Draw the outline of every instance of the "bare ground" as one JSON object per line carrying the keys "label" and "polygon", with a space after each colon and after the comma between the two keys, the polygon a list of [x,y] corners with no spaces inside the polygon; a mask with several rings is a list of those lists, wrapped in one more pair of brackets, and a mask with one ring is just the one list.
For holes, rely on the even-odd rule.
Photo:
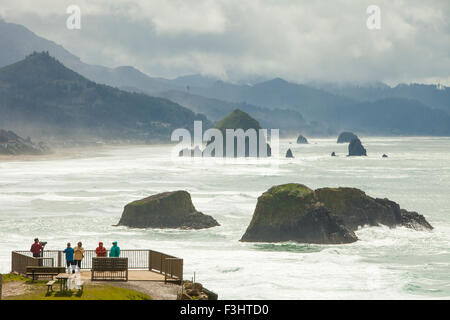
{"label": "bare ground", "polygon": [[2,298],[21,295],[29,293],[32,289],[32,286],[20,281],[16,281],[12,282],[8,282],[3,284],[2,293]]}
{"label": "bare ground", "polygon": [[107,284],[137,291],[141,292],[148,295],[154,300],[177,300],[177,293],[181,288],[181,286],[174,284],[152,281],[129,281],[127,282],[106,282]]}

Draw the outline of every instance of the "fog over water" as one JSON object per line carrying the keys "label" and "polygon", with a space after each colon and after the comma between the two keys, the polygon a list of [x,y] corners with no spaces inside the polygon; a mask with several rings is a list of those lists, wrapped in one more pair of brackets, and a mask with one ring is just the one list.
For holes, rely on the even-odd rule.
{"label": "fog over water", "polygon": [[[63,249],[67,241],[74,243],[81,240],[86,249],[95,249],[98,240],[108,244],[116,240],[122,249],[149,248],[184,258],[185,278],[191,278],[194,272],[198,281],[217,293],[221,299],[381,298],[385,299],[450,298],[450,138],[403,138],[361,137],[369,157],[346,158],[347,144],[337,145],[335,139],[310,139],[310,145],[296,145],[294,139],[282,140],[280,153],[284,155],[288,147],[293,150],[295,159],[238,160],[219,164],[212,159],[187,161],[171,159],[171,145],[115,147],[86,151],[75,157],[27,161],[0,161],[0,272],[9,272],[11,267],[11,250],[29,248],[35,236],[48,243],[47,249]],[[251,219],[258,197],[271,186],[291,182],[302,183],[312,188],[344,186],[360,188],[373,197],[386,197],[399,203],[403,208],[421,213],[436,228],[432,231],[416,231],[404,228],[370,227],[357,231],[359,242],[343,245],[313,245],[293,243],[260,244],[239,242]],[[216,218],[222,226],[204,230],[131,229],[124,227],[114,227],[127,203],[156,193],[181,189],[189,191],[197,210]],[[389,154],[389,158],[381,159],[383,153]],[[330,157],[333,150],[339,157]]]}

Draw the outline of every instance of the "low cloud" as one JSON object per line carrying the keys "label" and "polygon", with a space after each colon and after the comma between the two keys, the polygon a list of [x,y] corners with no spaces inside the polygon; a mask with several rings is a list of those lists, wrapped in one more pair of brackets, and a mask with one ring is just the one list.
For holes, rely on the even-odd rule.
{"label": "low cloud", "polygon": [[[419,81],[428,82],[439,82],[449,85],[450,63],[450,2],[444,0],[426,1],[410,0],[357,1],[341,0],[331,1],[282,1],[260,0],[247,1],[229,0],[135,0],[102,0],[64,1],[0,0],[0,13],[5,20],[22,24],[38,34],[63,45],[86,62],[111,66],[132,65],[153,76],[173,77],[190,73],[202,73],[230,80],[245,79],[253,76],[280,77],[299,82],[314,80],[363,82],[380,80],[390,83]],[[79,5],[82,12],[82,30],[65,29],[66,9],[69,4]],[[366,10],[371,3],[381,7],[381,30],[368,30],[366,26],[367,15]]]}

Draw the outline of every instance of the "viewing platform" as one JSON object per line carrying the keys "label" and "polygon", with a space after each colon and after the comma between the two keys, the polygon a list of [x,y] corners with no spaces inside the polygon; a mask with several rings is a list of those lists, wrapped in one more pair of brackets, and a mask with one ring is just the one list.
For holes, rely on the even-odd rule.
{"label": "viewing platform", "polygon": [[[167,254],[152,250],[146,249],[126,249],[121,251],[120,258],[97,258],[94,250],[85,250],[80,272],[83,280],[101,281],[105,280],[136,281],[148,281],[181,283],[183,280],[183,259],[178,258]],[[31,252],[24,250],[12,252],[11,263],[11,271],[20,274],[39,278],[52,277],[53,271],[66,267],[65,253],[60,250],[44,250],[41,257],[34,258]]]}

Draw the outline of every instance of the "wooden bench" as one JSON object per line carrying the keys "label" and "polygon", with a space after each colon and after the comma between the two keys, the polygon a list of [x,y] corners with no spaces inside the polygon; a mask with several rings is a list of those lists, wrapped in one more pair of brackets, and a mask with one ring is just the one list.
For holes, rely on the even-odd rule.
{"label": "wooden bench", "polygon": [[47,287],[47,293],[51,292],[49,291],[53,292],[53,285],[55,284],[56,280],[51,280],[46,283]]}
{"label": "wooden bench", "polygon": [[128,281],[128,258],[122,258],[100,257],[92,257],[91,281],[113,281],[115,280],[120,281]]}
{"label": "wooden bench", "polygon": [[64,273],[66,268],[62,267],[52,267],[32,266],[27,266],[26,269],[26,276],[31,276],[33,281],[40,277],[52,277],[57,275],[60,273]]}

